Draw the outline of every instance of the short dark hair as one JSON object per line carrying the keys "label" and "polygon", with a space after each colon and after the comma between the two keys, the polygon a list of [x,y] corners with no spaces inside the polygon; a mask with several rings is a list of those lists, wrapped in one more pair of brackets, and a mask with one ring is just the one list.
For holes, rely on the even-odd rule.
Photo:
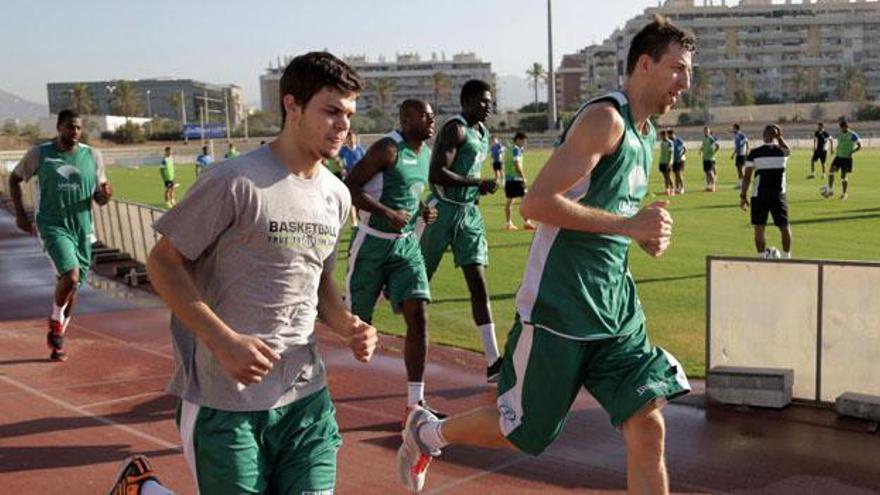
{"label": "short dark hair", "polygon": [[820,126],[824,127],[824,123],[820,121],[821,122],[817,122],[817,125]]}
{"label": "short dark hair", "polygon": [[734,130],[739,130],[740,128],[740,124],[736,123],[734,123],[732,127],[733,127]]}
{"label": "short dark hair", "polygon": [[521,139],[528,139],[527,135],[523,132],[519,131],[517,131],[514,136],[514,141]]}
{"label": "short dark hair", "polygon": [[167,146],[163,149],[166,151],[170,151],[171,149],[171,147],[169,146]]}
{"label": "short dark hair", "polygon": [[298,104],[305,107],[312,98],[316,94],[326,87],[331,87],[343,92],[361,93],[365,84],[355,70],[343,61],[328,52],[310,52],[294,58],[285,69],[280,81],[280,90],[282,123],[286,118],[286,110],[283,103],[283,97],[288,94],[292,95]]}
{"label": "short dark hair", "polygon": [[646,54],[655,62],[659,61],[670,45],[675,43],[690,51],[695,51],[695,38],[693,34],[672,24],[663,16],[655,15],[654,20],[638,32],[631,42],[627,58],[626,75],[632,74],[641,55]]}
{"label": "short dark hair", "polygon": [[72,109],[64,109],[59,112],[57,120],[56,127],[61,125],[66,122],[71,121],[74,119],[80,118],[80,114],[76,111]]}
{"label": "short dark hair", "polygon": [[844,118],[840,118],[839,121],[839,127],[848,126],[848,123],[846,119]]}
{"label": "short dark hair", "polygon": [[481,94],[486,91],[491,91],[491,87],[486,81],[475,79],[471,79],[466,82],[461,89],[460,98],[460,103],[463,104],[467,101]]}

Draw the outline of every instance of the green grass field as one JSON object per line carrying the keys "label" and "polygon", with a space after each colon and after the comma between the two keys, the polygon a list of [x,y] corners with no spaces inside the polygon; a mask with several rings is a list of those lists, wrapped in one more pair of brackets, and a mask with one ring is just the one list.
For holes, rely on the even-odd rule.
{"label": "green grass field", "polygon": [[[705,290],[705,256],[710,255],[754,256],[753,238],[748,213],[739,210],[738,191],[733,190],[735,171],[726,151],[719,154],[719,191],[713,194],[702,192],[703,181],[701,165],[696,154],[691,154],[686,172],[687,194],[671,198],[669,209],[675,221],[672,245],[664,256],[654,259],[635,248],[631,255],[631,270],[637,281],[652,340],[675,354],[682,362],[691,376],[702,376],[704,372]],[[880,249],[880,150],[866,150],[856,155],[849,200],[823,199],[818,192],[822,181],[805,179],[809,166],[809,155],[803,151],[795,152],[789,162],[788,194],[793,233],[793,255],[798,258],[877,260]],[[503,190],[495,195],[484,199],[480,203],[487,224],[490,250],[489,284],[499,341],[502,345],[514,318],[514,298],[522,273],[532,233],[504,231]],[[468,293],[460,271],[454,270],[450,254],[445,258],[432,283],[433,302],[430,307],[431,341],[476,350],[482,345],[470,315]],[[126,168],[108,167],[116,198],[162,207],[162,185],[157,167]],[[400,335],[405,329],[402,318],[391,313],[386,301],[377,311],[373,324],[383,332]],[[526,156],[527,177],[532,178],[547,159],[550,150],[528,150]],[[178,165],[177,179],[181,184],[178,194],[181,198],[194,178],[193,165]],[[662,192],[662,176],[652,169],[650,192]],[[767,231],[768,245],[781,247],[778,230],[770,226]],[[337,280],[342,284],[347,263],[344,256],[337,267]],[[351,234],[346,231],[342,251],[347,247]],[[662,198],[649,193],[646,203]],[[487,165],[483,176],[490,176],[492,170]]]}

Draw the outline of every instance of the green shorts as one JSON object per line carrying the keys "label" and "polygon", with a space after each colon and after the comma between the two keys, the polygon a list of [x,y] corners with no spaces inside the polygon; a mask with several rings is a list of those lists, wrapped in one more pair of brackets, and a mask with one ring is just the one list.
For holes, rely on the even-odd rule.
{"label": "green shorts", "polygon": [[475,204],[461,205],[448,202],[432,197],[428,204],[438,209],[438,216],[435,222],[429,225],[420,224],[422,231],[420,238],[421,250],[424,257],[428,278],[431,278],[439,265],[446,250],[451,245],[454,257],[455,266],[460,267],[474,265],[488,265],[488,247],[484,222],[479,207]]}
{"label": "green shorts", "polygon": [[75,268],[79,269],[79,277],[80,285],[84,284],[91,265],[91,238],[86,232],[77,232],[66,227],[43,224],[37,221],[37,228],[44,248],[54,265],[57,275],[61,276]]}
{"label": "green shorts", "polygon": [[623,336],[593,341],[584,341],[565,338],[546,330],[522,323],[518,315],[507,341],[498,390],[498,404],[501,430],[507,439],[523,452],[537,455],[552,443],[562,430],[571,406],[581,388],[586,388],[611,417],[612,424],[618,427],[649,403],[657,399],[670,399],[688,392],[690,387],[681,366],[674,357],[662,349],[650,344],[643,324],[636,332]]}
{"label": "green shorts", "polygon": [[334,493],[336,481],[336,459],[341,440],[328,390],[324,389],[288,405],[266,411],[239,412],[217,410],[182,401],[179,412],[178,425],[182,439],[185,458],[195,475],[200,494],[261,494],[265,493],[330,495]]}
{"label": "green shorts", "polygon": [[395,311],[399,311],[401,302],[406,300],[415,299],[430,301],[430,293],[428,279],[418,241],[413,234],[401,237],[388,239],[367,233],[361,226],[356,232],[350,245],[349,258],[349,267],[347,275],[346,301],[352,312],[366,322],[372,321],[373,312],[380,293],[383,288]]}

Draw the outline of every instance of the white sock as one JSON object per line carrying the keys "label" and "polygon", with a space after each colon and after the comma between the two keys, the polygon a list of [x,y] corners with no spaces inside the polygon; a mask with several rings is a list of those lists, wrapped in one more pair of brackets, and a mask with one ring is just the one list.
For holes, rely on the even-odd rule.
{"label": "white sock", "polygon": [[442,433],[442,428],[446,420],[439,420],[437,421],[430,421],[425,423],[419,428],[418,433],[419,439],[432,451],[439,450],[450,444],[444,437]]}
{"label": "white sock", "polygon": [[62,330],[66,332],[67,329],[72,319],[72,314],[71,316],[67,316],[67,317],[63,319],[62,324]]}
{"label": "white sock", "polygon": [[154,480],[147,480],[141,484],[139,491],[140,495],[174,495],[174,493],[163,486]]}
{"label": "white sock", "polygon": [[483,344],[484,354],[488,365],[491,366],[500,356],[495,331],[495,327],[494,323],[489,323],[487,324],[479,325],[478,328],[481,334]]}
{"label": "white sock", "polygon": [[407,382],[408,398],[407,404],[411,406],[416,404],[424,400],[424,382]]}
{"label": "white sock", "polygon": [[791,257],[791,253],[789,250],[788,252],[784,251],[782,253],[782,258],[785,259],[790,259]]}
{"label": "white sock", "polygon": [[67,305],[59,306],[53,301],[53,306],[52,310],[51,319],[56,321],[63,322],[64,318],[63,315]]}

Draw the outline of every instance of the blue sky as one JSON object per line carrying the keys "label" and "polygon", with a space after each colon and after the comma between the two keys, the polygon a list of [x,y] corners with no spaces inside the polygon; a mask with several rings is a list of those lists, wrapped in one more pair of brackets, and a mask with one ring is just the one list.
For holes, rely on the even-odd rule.
{"label": "blue sky", "polygon": [[[473,51],[492,64],[497,75],[522,75],[533,60],[547,66],[546,0],[385,0],[380,2],[340,0],[237,1],[217,0],[212,2],[96,0],[79,2],[39,1],[3,3],[4,27],[0,32],[1,88],[35,102],[46,104],[46,82],[126,78],[179,77],[218,83],[235,83],[242,86],[246,103],[259,102],[258,78],[271,59],[323,48],[337,54],[364,54],[375,60],[380,54],[392,59],[397,52],[414,51],[429,59],[432,52],[451,54],[461,51]],[[566,54],[605,38],[611,31],[648,6],[656,6],[659,0],[553,0],[555,65]]]}

